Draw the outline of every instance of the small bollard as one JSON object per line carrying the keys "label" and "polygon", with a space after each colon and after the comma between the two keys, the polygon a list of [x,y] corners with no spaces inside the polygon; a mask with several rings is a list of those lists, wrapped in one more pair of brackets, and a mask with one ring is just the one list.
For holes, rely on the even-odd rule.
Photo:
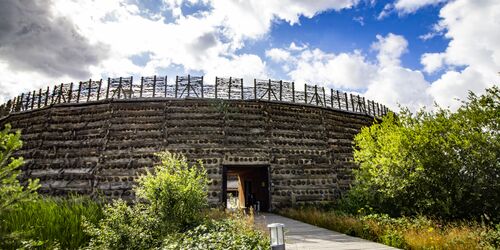
{"label": "small bollard", "polygon": [[274,250],[285,250],[284,233],[284,229],[285,225],[280,223],[274,223],[266,225],[270,231],[271,245],[271,249]]}

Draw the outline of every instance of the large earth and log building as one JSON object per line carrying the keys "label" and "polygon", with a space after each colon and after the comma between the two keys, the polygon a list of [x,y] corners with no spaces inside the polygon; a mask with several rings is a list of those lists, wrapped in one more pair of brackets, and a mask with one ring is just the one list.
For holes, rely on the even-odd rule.
{"label": "large earth and log building", "polygon": [[274,80],[256,80],[247,86],[241,78],[216,78],[214,85],[203,84],[203,77],[177,77],[171,86],[166,78],[153,76],[139,79],[121,78],[65,84],[22,94],[0,106],[0,125],[10,123],[14,129],[21,129],[24,145],[17,154],[25,158],[24,178],[39,178],[42,185],[40,192],[55,195],[62,195],[73,192],[84,194],[128,198],[133,195],[131,188],[138,173],[155,164],[154,153],[165,150],[184,154],[190,161],[202,160],[211,181],[209,188],[209,201],[214,205],[226,203],[230,193],[236,195],[241,206],[259,205],[262,211],[291,205],[332,202],[347,189],[352,180],[353,137],[364,126],[370,125],[376,118],[389,112],[384,106],[357,96],[316,86],[304,85],[299,92],[294,83]]}

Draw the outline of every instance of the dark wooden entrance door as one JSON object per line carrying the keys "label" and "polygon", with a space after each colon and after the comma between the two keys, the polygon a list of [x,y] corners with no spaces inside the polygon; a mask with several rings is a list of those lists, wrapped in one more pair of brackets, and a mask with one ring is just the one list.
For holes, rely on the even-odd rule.
{"label": "dark wooden entrance door", "polygon": [[223,181],[222,185],[223,197],[223,202],[227,208],[228,204],[228,197],[235,197],[240,208],[248,208],[252,207],[257,210],[264,211],[269,211],[270,207],[269,182],[268,166],[223,166]]}

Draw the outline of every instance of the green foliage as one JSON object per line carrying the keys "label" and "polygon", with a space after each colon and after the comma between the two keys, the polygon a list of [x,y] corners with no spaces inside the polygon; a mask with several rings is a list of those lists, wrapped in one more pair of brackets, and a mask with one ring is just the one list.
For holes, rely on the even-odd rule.
{"label": "green foliage", "polygon": [[168,234],[182,232],[190,229],[200,224],[202,220],[202,210],[207,206],[207,195],[206,188],[208,181],[205,171],[201,163],[189,166],[185,157],[167,152],[157,154],[162,164],[154,167],[154,172],[147,171],[145,175],[140,176],[135,190],[137,199],[134,204],[130,206],[120,200],[106,206],[104,210],[104,219],[95,226],[91,223],[86,223],[86,230],[92,237],[90,248],[95,249],[148,249],[158,247]]}
{"label": "green foliage", "polygon": [[14,151],[22,147],[21,135],[19,130],[12,134],[10,124],[6,124],[4,129],[0,133],[0,215],[16,207],[20,202],[27,201],[34,199],[37,195],[36,191],[40,185],[38,184],[38,180],[33,181],[30,179],[25,187],[19,183],[18,177],[21,171],[17,169],[24,163],[22,157],[16,158],[11,156]]}
{"label": "green foliage", "polygon": [[207,188],[208,181],[206,172],[201,162],[190,166],[184,156],[173,154],[166,152],[157,154],[162,164],[155,166],[153,173],[149,172],[139,177],[137,186],[135,189],[136,195],[139,199],[148,203],[152,213],[156,215],[163,222],[160,229],[164,232],[172,232],[185,229],[197,224],[201,218],[200,211],[207,207]]}
{"label": "green foliage", "polygon": [[387,245],[404,249],[500,249],[500,224],[495,227],[484,225],[474,222],[467,222],[461,221],[453,223],[430,219],[424,216],[392,218],[386,214],[352,215],[337,211],[324,211],[313,208],[292,209],[279,210],[280,214],[294,219],[350,235],[381,243]]}
{"label": "green foliage", "polygon": [[91,249],[149,249],[153,247],[158,246],[160,242],[159,235],[156,229],[162,222],[148,210],[144,204],[137,204],[133,206],[129,206],[122,200],[118,200],[110,204],[106,205],[103,212],[103,219],[99,221],[97,227],[92,223],[86,220],[84,226],[86,231],[92,238],[89,247]]}
{"label": "green foliage", "polygon": [[388,213],[395,216],[423,214],[443,218],[478,218],[484,216],[498,222],[500,206],[500,88],[493,87],[484,95],[479,97],[471,93],[467,102],[454,113],[441,108],[432,113],[421,111],[414,115],[405,109],[397,116],[391,113],[383,118],[382,122],[363,129],[355,138],[356,148],[353,156],[360,167],[355,172],[356,182],[346,198],[341,203],[352,212],[365,207],[371,208],[376,212]]}
{"label": "green foliage", "polygon": [[269,249],[269,241],[262,232],[254,230],[251,225],[248,225],[241,220],[229,218],[230,219],[214,220],[209,220],[202,224],[192,229],[180,234],[173,234],[166,238],[162,246],[162,249],[222,249],[226,250],[265,249]]}
{"label": "green foliage", "polygon": [[86,245],[90,238],[84,232],[82,226],[83,216],[88,222],[96,223],[102,216],[101,206],[87,197],[82,197],[72,196],[68,198],[59,198],[45,197],[29,201],[25,201],[18,204],[16,209],[12,209],[0,215],[1,224],[0,233],[3,237],[0,241],[0,248],[4,249],[23,248],[30,249],[36,247],[54,249],[52,248],[75,249]]}

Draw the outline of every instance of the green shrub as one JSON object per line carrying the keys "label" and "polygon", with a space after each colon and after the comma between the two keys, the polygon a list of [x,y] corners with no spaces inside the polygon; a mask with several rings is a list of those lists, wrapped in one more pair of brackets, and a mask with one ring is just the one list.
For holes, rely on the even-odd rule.
{"label": "green shrub", "polygon": [[147,249],[159,247],[164,238],[173,233],[179,233],[190,229],[200,224],[203,218],[203,210],[207,204],[207,195],[206,188],[208,181],[205,171],[201,163],[189,166],[185,157],[166,152],[157,154],[162,164],[154,167],[154,172],[147,171],[145,175],[140,176],[135,190],[137,199],[130,207],[124,201],[118,200],[104,208],[104,219],[97,224],[87,223],[86,230],[92,237],[90,248],[95,249]]}
{"label": "green shrub", "polygon": [[474,218],[478,219],[485,214],[495,221],[500,221],[499,213],[500,207],[500,132],[500,88],[492,87],[485,95],[478,97],[471,93],[467,102],[455,112],[440,109],[432,113],[421,111],[414,115],[404,109],[397,117],[392,113],[383,118],[382,122],[363,129],[355,138],[356,147],[354,157],[360,168],[355,171],[355,184],[341,205],[352,212],[367,206],[379,213],[387,213],[393,216],[421,214],[448,219]]}
{"label": "green shrub", "polygon": [[18,177],[21,172],[18,168],[24,164],[23,157],[15,158],[11,155],[18,149],[22,147],[21,134],[19,130],[12,134],[10,124],[6,124],[4,129],[0,131],[0,215],[11,209],[15,209],[16,205],[24,201],[29,201],[37,197],[36,191],[39,187],[38,180],[33,181],[29,178],[27,185],[24,186],[19,183]]}
{"label": "green shrub", "polygon": [[87,221],[84,224],[86,232],[92,237],[89,246],[90,249],[149,249],[155,246],[158,246],[161,240],[157,228],[162,222],[148,210],[144,204],[137,204],[133,206],[129,206],[122,200],[117,200],[110,204],[106,205],[103,211],[103,219],[99,221],[97,227]]}
{"label": "green shrub", "polygon": [[46,248],[76,249],[87,244],[90,238],[83,230],[82,221],[84,216],[88,222],[96,223],[102,217],[101,206],[87,197],[72,196],[68,198],[61,198],[45,197],[35,200],[22,202],[18,204],[16,209],[0,214],[1,226],[0,234],[4,237],[0,242],[0,248],[7,249],[17,248],[23,246],[27,248],[36,246]]}
{"label": "green shrub", "polygon": [[190,166],[184,156],[173,154],[166,152],[157,154],[162,164],[155,166],[153,173],[149,172],[139,177],[137,186],[134,191],[140,201],[144,201],[149,204],[149,209],[163,222],[160,229],[164,233],[173,232],[189,228],[199,223],[201,219],[201,215],[200,211],[207,207],[207,187],[208,181],[205,169],[201,163]]}
{"label": "green shrub", "polygon": [[230,219],[216,220],[208,220],[204,223],[192,229],[180,234],[173,234],[166,238],[161,249],[222,249],[226,250],[265,249],[269,249],[269,241],[262,232],[253,229],[253,225],[249,225],[245,223],[240,219],[228,218]]}

